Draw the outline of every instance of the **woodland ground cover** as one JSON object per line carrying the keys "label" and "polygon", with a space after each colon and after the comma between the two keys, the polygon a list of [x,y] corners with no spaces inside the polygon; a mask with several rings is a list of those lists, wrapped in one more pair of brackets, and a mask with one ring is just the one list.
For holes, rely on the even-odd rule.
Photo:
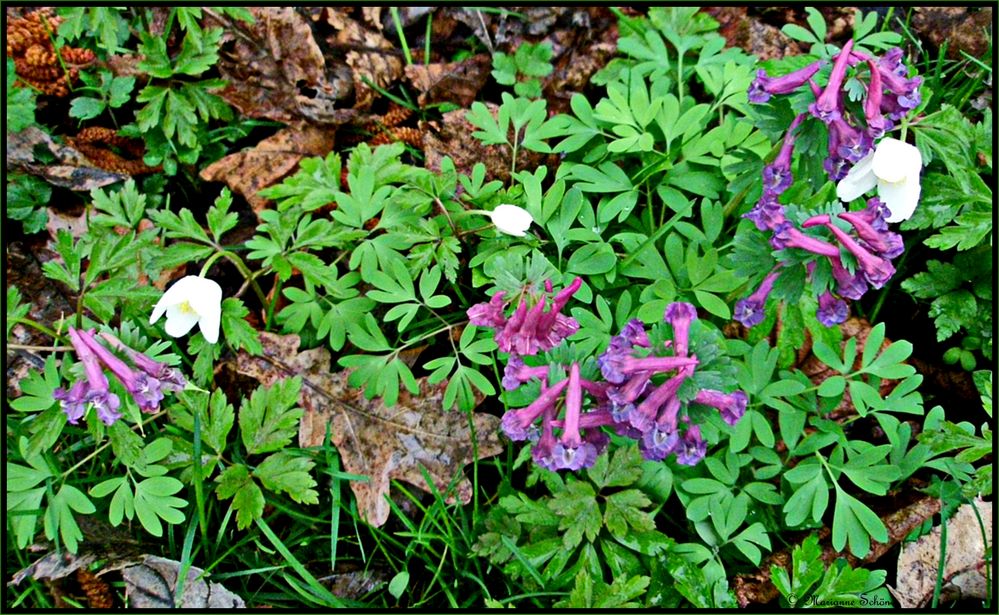
{"label": "woodland ground cover", "polygon": [[918,9],[793,11],[718,9],[140,7],[6,8],[6,437],[5,606],[27,608],[70,606],[426,607],[936,606],[961,594],[964,608],[991,607],[993,306],[992,8]]}

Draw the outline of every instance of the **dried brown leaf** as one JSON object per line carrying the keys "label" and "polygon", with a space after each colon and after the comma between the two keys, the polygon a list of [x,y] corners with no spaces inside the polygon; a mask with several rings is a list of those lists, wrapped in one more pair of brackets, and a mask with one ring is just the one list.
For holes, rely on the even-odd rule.
{"label": "dried brown leaf", "polygon": [[[403,62],[395,47],[380,33],[380,24],[377,30],[367,28],[346,14],[350,9],[328,9],[327,20],[338,32],[327,38],[329,45],[334,49],[343,51],[346,64],[350,69],[352,75],[355,97],[354,108],[359,109],[369,108],[377,93],[373,88],[366,84],[365,80],[384,88],[401,77],[403,73]],[[364,17],[367,22],[372,15],[369,10],[364,10]]]}
{"label": "dried brown leaf", "polygon": [[[992,503],[976,500],[973,504],[963,504],[947,522],[947,537],[944,563],[942,596],[952,598],[987,599],[988,575],[985,551],[992,543]],[[941,539],[941,529],[938,525],[930,532],[912,543],[904,544],[899,555],[895,587],[892,592],[902,608],[923,608],[929,605],[933,595],[939,571]],[[979,524],[979,514],[984,527]],[[978,508],[978,516],[973,509]]]}
{"label": "dried brown leaf", "polygon": [[[47,134],[35,126],[30,126],[17,133],[7,133],[6,150],[8,170],[18,170],[38,176],[54,185],[76,191],[87,191],[125,180],[128,176],[110,172],[94,167],[83,154],[71,147],[57,143]],[[39,150],[47,150],[56,160],[51,164],[39,162],[34,154]]]}
{"label": "dried brown leaf", "polygon": [[130,608],[193,608],[197,609],[216,608],[245,608],[245,603],[242,598],[232,593],[221,584],[204,580],[205,570],[192,566],[187,569],[181,596],[176,596],[181,562],[151,555],[147,555],[140,564],[124,568],[122,572],[125,582],[125,594]]}
{"label": "dried brown leaf", "polygon": [[291,7],[250,7],[256,22],[248,25],[206,10],[206,23],[222,26],[225,30],[217,68],[228,84],[218,94],[246,116],[288,122],[302,119],[319,124],[342,124],[354,118],[355,112],[350,109],[336,109],[336,103],[352,94],[352,80],[348,66],[328,66],[311,30],[308,20]]}
{"label": "dried brown leaf", "polygon": [[270,201],[257,195],[258,191],[276,183],[294,170],[304,156],[323,156],[332,150],[335,132],[333,128],[306,124],[288,127],[261,141],[254,148],[228,155],[205,168],[199,175],[206,181],[223,181],[236,192],[244,196],[254,211],[258,212],[268,206]]}
{"label": "dried brown leaf", "polygon": [[[442,410],[445,383],[434,386],[419,378],[420,393],[414,396],[403,390],[395,407],[386,407],[379,399],[367,400],[362,391],[347,384],[348,372],[330,372],[330,353],[324,347],[299,352],[299,336],[283,336],[264,332],[259,335],[264,352],[257,358],[240,351],[235,360],[235,370],[268,386],[280,379],[298,375],[304,379],[299,403],[305,410],[299,433],[299,444],[304,447],[321,446],[328,427],[347,472],[368,476],[369,482],[354,481],[350,483],[362,515],[371,525],[380,526],[387,521],[391,509],[387,500],[391,479],[401,480],[428,491],[421,471],[423,467],[443,494],[465,464],[500,453],[502,449],[498,436],[499,418],[490,415],[474,414],[475,442],[469,427],[468,414]],[[462,502],[469,502],[473,491],[470,482],[461,476],[454,491]]]}
{"label": "dried brown leaf", "polygon": [[422,106],[442,102],[452,102],[466,108],[474,101],[478,93],[485,84],[490,74],[491,58],[488,54],[479,54],[458,62],[405,66],[405,77],[419,92],[418,103]]}

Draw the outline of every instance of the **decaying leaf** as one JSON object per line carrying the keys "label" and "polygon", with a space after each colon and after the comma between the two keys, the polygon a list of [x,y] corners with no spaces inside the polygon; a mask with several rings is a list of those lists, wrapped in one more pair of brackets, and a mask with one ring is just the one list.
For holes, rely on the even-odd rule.
{"label": "decaying leaf", "polygon": [[[19,170],[38,176],[54,185],[76,191],[87,191],[126,180],[128,176],[107,171],[94,167],[84,155],[72,147],[56,143],[50,136],[35,126],[30,126],[17,133],[7,133],[6,148],[7,170]],[[51,156],[53,163],[38,160],[39,155],[47,158]]]}
{"label": "decaying leaf", "polygon": [[304,156],[323,156],[332,150],[335,132],[334,128],[306,124],[288,127],[261,141],[253,148],[229,155],[206,167],[199,175],[206,181],[223,181],[236,192],[244,196],[254,211],[259,212],[271,202],[257,195],[258,191],[276,183],[294,170]]}
{"label": "decaying leaf", "polygon": [[17,585],[28,578],[40,581],[49,581],[61,579],[89,566],[98,561],[102,562],[102,573],[134,565],[142,560],[140,545],[125,529],[113,527],[91,516],[79,516],[77,520],[83,535],[76,554],[55,550],[51,544],[32,546],[32,550],[44,549],[49,551],[45,555],[12,576],[11,585]]}
{"label": "decaying leaf", "polygon": [[128,567],[122,571],[126,588],[126,599],[131,608],[245,608],[245,601],[220,584],[204,580],[205,571],[193,566],[188,568],[181,596],[177,596],[180,562],[151,555],[146,555],[140,564]]}
{"label": "decaying leaf", "polygon": [[345,65],[328,66],[320,49],[313,36],[309,22],[291,7],[251,7],[255,21],[252,25],[239,22],[206,10],[206,24],[223,26],[225,32],[217,66],[227,85],[218,94],[246,116],[286,122],[303,119],[313,123],[338,125],[351,120],[356,113],[350,109],[336,109],[336,103],[352,94],[353,82],[349,67]]}
{"label": "decaying leaf", "polygon": [[365,80],[383,88],[401,77],[403,69],[403,61],[393,45],[382,35],[380,22],[375,20],[377,13],[363,8],[363,21],[370,23],[377,23],[376,30],[364,26],[348,15],[354,8],[327,8],[326,10],[327,21],[337,32],[326,40],[334,50],[343,52],[344,61],[351,70],[355,95],[354,108],[359,109],[368,109],[375,98],[376,92]]}
{"label": "decaying leaf", "polygon": [[422,106],[442,102],[452,102],[466,109],[474,101],[479,91],[485,84],[490,74],[491,58],[488,54],[479,54],[458,62],[428,64],[424,65],[414,64],[405,67],[405,77],[419,92],[418,103]]}
{"label": "decaying leaf", "polygon": [[[473,166],[478,162],[482,162],[486,167],[486,180],[497,179],[506,182],[510,176],[510,149],[503,145],[485,145],[472,135],[478,129],[465,119],[466,110],[460,109],[445,113],[439,122],[428,122],[423,137],[423,149],[426,157],[425,162],[426,168],[440,172],[440,165],[443,158],[448,155],[454,162],[459,173],[470,174]],[[535,168],[540,160],[541,156],[527,150],[521,150],[518,154],[518,168]],[[499,107],[491,103],[485,103],[495,118]]]}
{"label": "decaying leaf", "polygon": [[[434,386],[419,378],[420,393],[414,396],[403,390],[395,407],[386,408],[379,399],[366,400],[361,390],[347,385],[348,372],[330,372],[330,353],[324,347],[298,352],[300,337],[262,332],[260,338],[264,352],[256,358],[240,351],[235,362],[235,370],[269,386],[278,380],[297,375],[304,379],[299,402],[306,411],[300,426],[299,443],[302,447],[321,446],[328,427],[347,472],[368,476],[368,482],[354,481],[350,483],[362,515],[371,525],[380,526],[387,521],[391,509],[387,500],[391,480],[398,479],[428,491],[421,469],[425,470],[443,494],[465,464],[500,453],[502,449],[498,436],[499,417],[474,413],[474,442],[467,414],[442,410],[442,401],[445,383]],[[470,482],[462,476],[453,491],[462,502],[469,502],[473,491]]]}
{"label": "decaying leaf", "polygon": [[[993,539],[992,503],[976,500],[973,505],[963,504],[947,522],[947,535],[941,595],[943,601],[958,599],[987,599],[988,578],[993,578],[994,571],[987,569],[985,549],[991,547]],[[937,527],[913,543],[904,544],[899,555],[895,589],[890,589],[902,608],[923,608],[928,606],[932,598],[939,570],[941,539],[941,527]],[[978,508],[978,516],[973,509]],[[983,526],[979,524],[979,515]]]}

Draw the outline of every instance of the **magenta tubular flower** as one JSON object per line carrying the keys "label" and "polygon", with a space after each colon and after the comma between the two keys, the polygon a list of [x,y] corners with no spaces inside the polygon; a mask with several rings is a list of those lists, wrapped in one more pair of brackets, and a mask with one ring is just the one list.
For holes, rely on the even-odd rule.
{"label": "magenta tubular flower", "polygon": [[781,223],[786,221],[783,207],[777,200],[775,195],[764,192],[764,194],[752,209],[742,216],[752,221],[758,229],[762,231],[771,230]]}
{"label": "magenta tubular flower", "polygon": [[873,60],[868,59],[867,63],[870,69],[870,79],[864,104],[865,118],[868,136],[873,140],[877,140],[882,136],[892,127],[892,122],[882,114],[882,106],[883,94],[881,74]]}
{"label": "magenta tubular flower", "polygon": [[651,429],[659,414],[661,409],[670,399],[674,397],[685,379],[693,373],[693,368],[686,368],[667,380],[655,389],[639,404],[635,406],[627,413],[626,417],[631,426],[644,433]]}
{"label": "magenta tubular flower", "polygon": [[793,178],[791,170],[792,155],[796,137],[794,132],[804,119],[805,114],[799,114],[788,127],[780,150],[774,161],[763,168],[763,193],[775,197],[782,193],[791,185]]}
{"label": "magenta tubular flower", "polygon": [[733,311],[733,318],[748,328],[761,323],[765,315],[765,306],[766,300],[779,274],[775,271],[767,275],[762,282],[757,290],[747,298],[737,301]]}
{"label": "magenta tubular flower", "polygon": [[776,77],[768,77],[764,69],[759,69],[748,91],[749,103],[763,103],[768,101],[772,95],[788,94],[805,84],[822,67],[823,61],[819,61],[782,76]]}
{"label": "magenta tubular flower", "polygon": [[596,459],[597,454],[597,448],[593,442],[583,439],[580,432],[580,421],[582,410],[582,390],[578,363],[573,363],[570,368],[565,400],[565,415],[562,434],[553,448],[552,455],[557,469],[567,469],[573,471],[592,466]]}
{"label": "magenta tubular flower", "polygon": [[829,256],[839,255],[839,249],[833,244],[807,235],[798,230],[788,221],[777,226],[770,241],[774,249],[780,250],[788,248],[796,248],[805,250],[818,255]]}
{"label": "magenta tubular flower", "polygon": [[696,309],[692,304],[684,302],[673,302],[665,309],[664,320],[670,323],[674,334],[674,342],[673,346],[675,354],[679,357],[683,357],[687,356],[689,341],[689,330],[691,322],[698,317]]}
{"label": "magenta tubular flower", "polygon": [[881,288],[891,277],[895,271],[889,260],[875,255],[868,251],[848,234],[833,225],[829,229],[846,249],[854,255],[869,284],[876,289]]}
{"label": "magenta tubular flower", "polygon": [[848,64],[853,43],[852,38],[844,46],[835,60],[827,85],[815,102],[809,106],[809,110],[815,117],[828,124],[833,120],[842,117],[842,110],[840,98],[841,90]]}
{"label": "magenta tubular flower", "polygon": [[[71,327],[68,330],[71,342],[77,354],[78,359],[83,363],[87,381],[86,393],[83,399],[84,403],[91,403],[97,412],[100,419],[107,425],[111,425],[122,416],[118,411],[120,401],[117,395],[109,391],[109,382],[102,369],[100,361],[97,356],[85,341],[79,330]],[[72,408],[74,414],[78,413],[78,408]],[[68,396],[72,399],[73,388]]]}
{"label": "magenta tubular flower", "polygon": [[639,372],[660,373],[698,364],[696,358],[690,357],[671,357],[650,356],[642,358],[633,357],[625,351],[619,352],[613,352],[607,351],[598,358],[598,364],[605,379],[613,384],[621,384],[632,374]]}
{"label": "magenta tubular flower", "polygon": [[61,410],[65,413],[70,424],[76,425],[80,419],[84,416],[86,407],[87,399],[90,390],[88,380],[79,380],[67,391],[61,387],[54,390],[52,394],[55,399],[60,401]]}
{"label": "magenta tubular flower", "polygon": [[[891,98],[896,105],[900,108],[902,115],[918,106],[921,101],[921,95],[918,89],[922,81],[921,77],[907,78],[908,70],[901,61],[903,53],[900,48],[893,48],[880,59],[877,65],[884,87],[892,95],[884,97],[886,101]],[[893,120],[899,117],[892,117]]]}
{"label": "magenta tubular flower", "polygon": [[180,371],[166,364],[154,360],[146,355],[127,346],[114,336],[104,331],[101,336],[117,349],[124,351],[135,365],[149,376],[158,380],[162,391],[169,392],[177,392],[183,390],[188,382]]}
{"label": "magenta tubular flower", "polygon": [[650,343],[643,322],[637,319],[632,319],[625,324],[622,328],[620,334],[611,338],[611,344],[617,343],[622,346],[634,346],[649,347]]}
{"label": "magenta tubular flower", "polygon": [[904,244],[899,234],[888,231],[878,231],[867,221],[866,217],[858,212],[845,212],[838,215],[838,217],[850,223],[854,228],[859,238],[873,250],[886,259],[892,259],[900,255],[904,250]]}
{"label": "magenta tubular flower", "polygon": [[80,336],[83,342],[87,344],[104,365],[113,373],[131,395],[143,412],[155,413],[164,397],[159,380],[144,373],[133,370],[123,361],[101,345],[94,337],[92,333],[80,331]]}
{"label": "magenta tubular flower", "polygon": [[505,323],[502,328],[497,331],[494,338],[500,350],[507,353],[528,354],[534,354],[529,352],[526,353],[518,351],[517,347],[520,341],[518,336],[521,328],[526,318],[528,310],[528,306],[526,302],[521,302],[515,309],[514,313],[510,317]]}
{"label": "magenta tubular flower", "polygon": [[835,150],[830,146],[830,153],[852,164],[857,162],[869,153],[873,148],[873,141],[866,133],[853,127],[840,117],[829,121],[830,144],[835,144]]}
{"label": "magenta tubular flower", "polygon": [[726,394],[720,391],[709,389],[703,389],[698,392],[693,401],[702,404],[714,407],[718,410],[723,420],[728,424],[733,426],[737,424],[740,419],[744,414],[747,406],[748,399],[746,395],[743,391],[739,390]]}
{"label": "magenta tubular flower", "polygon": [[548,366],[542,366],[534,367],[525,365],[522,359],[518,354],[511,355],[505,368],[502,380],[502,385],[505,390],[511,391],[516,389],[522,384],[533,378],[543,379],[548,373]]}
{"label": "magenta tubular flower", "polygon": [[558,470],[555,461],[553,453],[557,440],[554,435],[553,426],[555,411],[554,405],[549,405],[544,411],[541,430],[541,436],[532,448],[531,453],[533,459],[538,466],[554,471]]}
{"label": "magenta tubular flower", "polygon": [[681,405],[679,400],[674,396],[667,401],[654,424],[642,436],[639,442],[639,450],[645,459],[653,461],[660,461],[676,450],[680,440],[677,428],[677,415]]}
{"label": "magenta tubular flower", "polygon": [[546,389],[544,387],[539,397],[526,407],[507,411],[501,419],[501,427],[505,434],[513,441],[521,441],[529,439],[532,434],[534,422],[544,413],[547,408],[553,408],[559,397],[568,384],[568,380],[564,380],[551,387]]}
{"label": "magenta tubular flower", "polygon": [[501,291],[494,294],[489,302],[480,303],[472,306],[466,312],[471,324],[485,327],[500,328],[504,326],[507,320],[504,313],[505,304],[504,299],[505,293]]}
{"label": "magenta tubular flower", "polygon": [[[526,301],[521,301],[511,316],[497,333],[495,339],[501,351],[523,355],[534,355],[540,351],[552,349],[578,330],[580,324],[574,319],[559,312],[582,284],[581,278],[577,278],[572,284],[561,291],[553,299],[551,310],[546,312],[547,298],[543,296],[531,308]],[[485,318],[481,312],[475,312],[476,318]],[[546,289],[551,287],[550,280],[546,285]]]}
{"label": "magenta tubular flower", "polygon": [[839,324],[845,321],[849,313],[849,308],[846,302],[827,291],[819,296],[818,303],[817,318],[825,327],[831,327]]}
{"label": "magenta tubular flower", "polygon": [[837,284],[837,293],[841,296],[849,299],[858,300],[868,291],[868,283],[862,274],[852,274],[845,268],[839,255],[829,258],[832,269],[832,275]]}
{"label": "magenta tubular flower", "polygon": [[616,420],[620,422],[627,420],[622,416],[627,407],[634,403],[646,390],[650,381],[651,372],[636,372],[621,384],[616,386],[611,386],[607,388],[607,396],[612,403],[613,411]]}
{"label": "magenta tubular flower", "polygon": [[691,466],[697,465],[705,456],[707,446],[701,436],[699,426],[693,425],[688,427],[679,445],[677,455],[677,461],[679,464]]}

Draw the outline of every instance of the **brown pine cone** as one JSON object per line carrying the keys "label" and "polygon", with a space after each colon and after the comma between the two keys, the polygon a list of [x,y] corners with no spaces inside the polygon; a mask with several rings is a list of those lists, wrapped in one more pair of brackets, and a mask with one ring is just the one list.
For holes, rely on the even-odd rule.
{"label": "brown pine cone", "polygon": [[389,108],[381,122],[385,127],[391,127],[399,125],[411,116],[413,112],[411,109],[398,105],[395,103],[391,103]]}
{"label": "brown pine cone", "polygon": [[114,595],[109,584],[99,577],[84,568],[77,569],[76,576],[81,588],[86,596],[89,607],[96,609],[111,609],[114,605]]}
{"label": "brown pine cone", "polygon": [[96,60],[96,55],[91,49],[64,47],[59,50],[62,58],[66,63],[76,65],[88,65],[92,63]]}
{"label": "brown pine cone", "polygon": [[380,133],[368,141],[371,146],[381,145],[401,141],[417,148],[422,148],[422,134],[419,129],[408,127],[394,127]]}

